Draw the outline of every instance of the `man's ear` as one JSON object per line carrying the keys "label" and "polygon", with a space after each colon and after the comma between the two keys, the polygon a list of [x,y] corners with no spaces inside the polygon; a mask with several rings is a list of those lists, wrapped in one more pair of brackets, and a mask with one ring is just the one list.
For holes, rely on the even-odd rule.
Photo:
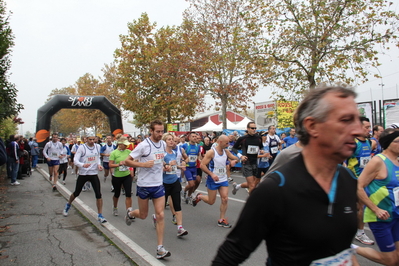
{"label": "man's ear", "polygon": [[319,134],[318,127],[317,128],[318,123],[316,121],[313,117],[306,117],[303,121],[303,125],[310,136],[314,138],[317,138]]}

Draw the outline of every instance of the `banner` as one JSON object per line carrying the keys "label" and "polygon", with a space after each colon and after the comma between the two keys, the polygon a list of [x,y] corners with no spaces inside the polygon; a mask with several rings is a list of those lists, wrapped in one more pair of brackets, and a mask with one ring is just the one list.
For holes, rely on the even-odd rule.
{"label": "banner", "polygon": [[255,122],[257,126],[257,129],[267,129],[269,126],[278,124],[277,123],[276,118],[276,103],[273,101],[267,101],[269,102],[265,102],[255,103],[254,114],[255,118]]}
{"label": "banner", "polygon": [[399,99],[395,99],[391,100],[384,100],[383,104],[384,116],[384,128],[388,127],[390,125],[395,123],[399,123]]}
{"label": "banner", "polygon": [[172,123],[174,124],[167,124],[167,129],[168,133],[170,131],[179,131],[178,124],[176,123]]}
{"label": "banner", "polygon": [[287,128],[294,127],[294,123],[293,118],[294,112],[296,109],[299,103],[296,101],[277,101],[277,118],[278,122],[277,127],[281,129],[283,128]]}
{"label": "banner", "polygon": [[359,115],[367,118],[370,120],[371,128],[371,133],[372,135],[373,121],[373,115],[372,106],[372,102],[364,102],[360,103],[357,103],[357,107],[359,112]]}

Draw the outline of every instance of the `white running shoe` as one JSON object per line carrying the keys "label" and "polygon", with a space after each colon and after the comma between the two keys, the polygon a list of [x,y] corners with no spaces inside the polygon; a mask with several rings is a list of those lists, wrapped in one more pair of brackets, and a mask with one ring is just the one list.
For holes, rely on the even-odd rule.
{"label": "white running shoe", "polygon": [[237,188],[237,183],[235,182],[231,185],[233,186],[232,193],[234,195],[236,195],[238,189]]}
{"label": "white running shoe", "polygon": [[368,245],[373,245],[374,243],[374,241],[370,239],[369,238],[365,233],[364,233],[360,235],[356,235],[355,238],[357,240],[363,244]]}
{"label": "white running shoe", "polygon": [[168,251],[162,246],[161,248],[157,250],[157,254],[156,257],[157,259],[161,259],[167,257],[168,257],[172,254]]}
{"label": "white running shoe", "polygon": [[182,227],[178,229],[177,236],[183,236],[188,234],[188,231],[187,231]]}
{"label": "white running shoe", "polygon": [[113,214],[114,216],[118,216],[118,208],[113,208]]}
{"label": "white running shoe", "polygon": [[14,182],[10,184],[13,186],[17,186],[21,184],[17,181]]}

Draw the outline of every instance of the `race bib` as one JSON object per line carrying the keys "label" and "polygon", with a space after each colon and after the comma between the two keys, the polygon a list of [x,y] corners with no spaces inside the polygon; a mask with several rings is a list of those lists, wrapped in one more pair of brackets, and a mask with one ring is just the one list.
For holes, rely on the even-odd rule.
{"label": "race bib", "polygon": [[176,174],[177,166],[178,165],[171,165],[171,171],[170,172],[166,172],[166,174]]}
{"label": "race bib", "polygon": [[351,266],[353,265],[352,261],[352,257],[354,253],[354,249],[347,249],[333,256],[317,260],[312,262],[310,265],[311,266],[321,265],[326,266]]}
{"label": "race bib", "polygon": [[85,162],[87,164],[96,164],[98,161],[98,157],[96,156],[87,156]]}
{"label": "race bib", "polygon": [[269,158],[267,157],[262,157],[261,160],[261,162],[268,162],[269,160]]}
{"label": "race bib", "polygon": [[393,193],[395,202],[395,206],[399,206],[399,187],[395,187],[394,189],[393,187]]}
{"label": "race bib", "polygon": [[259,151],[259,147],[254,145],[248,145],[247,154],[258,154]]}
{"label": "race bib", "polygon": [[53,157],[58,157],[58,153],[54,152],[52,152],[51,155]]}
{"label": "race bib", "polygon": [[360,157],[359,162],[359,166],[360,168],[364,168],[370,160],[371,159],[369,155],[368,157]]}
{"label": "race bib", "polygon": [[191,162],[196,162],[198,157],[197,155],[189,155],[189,162],[190,162],[193,163]]}
{"label": "race bib", "polygon": [[270,149],[272,154],[276,154],[278,151],[278,147],[271,147]]}
{"label": "race bib", "polygon": [[164,152],[155,152],[154,155],[154,164],[158,164],[163,163],[164,155],[165,155]]}
{"label": "race bib", "polygon": [[119,171],[123,172],[124,171],[128,171],[129,169],[129,167],[125,165],[121,165],[120,167],[119,165]]}
{"label": "race bib", "polygon": [[226,174],[226,167],[215,167],[213,171],[213,173],[214,173],[218,176],[225,176]]}

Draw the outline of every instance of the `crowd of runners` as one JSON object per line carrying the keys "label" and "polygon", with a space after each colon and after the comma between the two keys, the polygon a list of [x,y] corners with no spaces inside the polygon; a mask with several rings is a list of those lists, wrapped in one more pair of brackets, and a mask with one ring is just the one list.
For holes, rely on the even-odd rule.
{"label": "crowd of runners", "polygon": [[[168,257],[172,254],[163,247],[165,205],[169,206],[179,238],[189,234],[183,227],[182,203],[197,206],[201,202],[211,205],[215,204],[218,192],[220,196],[220,214],[216,225],[226,228],[232,228],[226,217],[229,188],[234,196],[242,188],[250,195],[237,223],[220,248],[213,262],[214,265],[236,265],[245,260],[262,240],[266,240],[268,252],[267,265],[339,265],[345,260],[351,263],[341,265],[358,265],[355,253],[385,265],[397,265],[399,261],[399,146],[399,130],[396,124],[386,129],[377,124],[372,129],[369,119],[359,116],[354,100],[355,92],[339,87],[327,87],[307,96],[298,108],[294,117],[295,127],[278,136],[274,125],[261,132],[253,121],[248,123],[245,135],[239,136],[237,132],[227,135],[214,133],[204,136],[194,131],[180,136],[165,132],[163,122],[159,120],[151,121],[148,135],[135,138],[127,134],[110,135],[103,139],[90,135],[80,140],[76,138],[60,138],[55,132],[42,151],[47,162],[53,190],[57,190],[59,178],[65,186],[68,169],[72,169],[72,175],[76,175],[76,186],[64,208],[63,215],[67,216],[72,203],[81,192],[93,189],[96,200],[99,222],[106,223],[102,208],[101,180],[113,190],[113,215],[119,216],[118,201],[121,194],[125,195],[125,204],[122,212],[129,227],[135,219],[146,219],[149,214],[149,203],[151,198],[155,213],[150,216],[157,233],[157,259]],[[19,162],[21,148],[18,136],[11,136],[7,146],[7,151],[12,163]],[[32,172],[36,167],[38,146],[34,138],[26,141],[32,156]],[[365,247],[375,243],[364,232],[364,223],[368,223],[380,250]],[[7,168],[12,185],[18,185],[16,169],[11,163]],[[240,171],[245,179],[243,183],[234,183],[230,173],[234,171]],[[207,194],[196,193],[197,188],[203,180],[206,184]],[[136,182],[137,205],[132,202],[133,183]],[[253,219],[263,220],[262,225],[253,224]]]}

